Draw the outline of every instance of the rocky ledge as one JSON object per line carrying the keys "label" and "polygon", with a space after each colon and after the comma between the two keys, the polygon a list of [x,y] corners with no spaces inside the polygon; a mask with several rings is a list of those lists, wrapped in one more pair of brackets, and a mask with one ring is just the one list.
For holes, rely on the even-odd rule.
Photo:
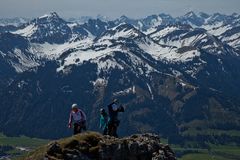
{"label": "rocky ledge", "polygon": [[29,160],[90,160],[176,160],[174,153],[170,147],[160,142],[160,137],[156,135],[152,134],[138,134],[123,138],[116,138],[108,136],[104,136],[98,133],[92,132],[87,132],[82,134],[76,135],[72,137],[49,143],[48,145],[40,147],[40,148],[30,153],[22,159]]}

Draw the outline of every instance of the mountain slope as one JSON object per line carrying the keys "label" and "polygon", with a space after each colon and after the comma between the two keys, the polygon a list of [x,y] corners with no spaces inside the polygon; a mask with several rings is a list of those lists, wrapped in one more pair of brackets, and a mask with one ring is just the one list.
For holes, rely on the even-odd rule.
{"label": "mountain slope", "polygon": [[[5,66],[6,70],[10,70],[14,69],[17,72],[23,72],[29,69],[29,68],[33,68],[40,65],[40,63],[35,55],[32,54],[30,50],[30,45],[27,39],[24,38],[18,35],[16,35],[9,33],[4,33],[0,35],[0,56],[2,63],[0,64]],[[8,73],[7,71],[4,73]],[[4,68],[3,72],[5,70]]]}
{"label": "mountain slope", "polygon": [[[107,106],[113,98],[118,98],[126,108],[126,113],[121,115],[120,135],[128,135],[134,133],[153,132],[168,137],[170,141],[181,143],[186,139],[190,140],[194,139],[203,145],[205,142],[199,139],[212,140],[204,131],[211,130],[227,134],[218,134],[216,139],[222,143],[231,142],[238,142],[236,137],[231,136],[229,129],[238,132],[240,127],[239,114],[240,63],[237,37],[238,33],[238,20],[239,16],[234,14],[229,16],[219,14],[209,15],[203,13],[197,14],[190,12],[184,16],[176,18],[163,14],[150,16],[146,18],[135,20],[125,17],[112,21],[102,21],[98,19],[91,19],[84,23],[67,22],[54,13],[37,18],[20,26],[14,31],[0,33],[0,65],[1,69],[0,90],[0,124],[0,131],[10,135],[17,135],[21,134],[46,138],[53,138],[65,136],[70,133],[66,130],[69,108],[72,103],[78,103],[87,112],[89,129],[98,130],[98,110],[103,106]],[[200,137],[192,135],[192,131],[199,133]],[[228,118],[223,121],[221,117]]]}

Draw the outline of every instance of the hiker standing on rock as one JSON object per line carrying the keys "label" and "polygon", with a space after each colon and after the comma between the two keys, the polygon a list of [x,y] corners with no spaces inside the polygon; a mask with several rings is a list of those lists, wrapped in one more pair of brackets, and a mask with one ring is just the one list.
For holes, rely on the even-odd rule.
{"label": "hiker standing on rock", "polygon": [[108,105],[109,116],[108,129],[108,135],[116,137],[118,137],[117,132],[117,127],[119,126],[120,122],[120,120],[118,118],[118,113],[120,112],[124,112],[124,107],[121,105],[120,105],[118,100],[116,99],[114,99],[112,103]]}
{"label": "hiker standing on rock", "polygon": [[77,104],[73,104],[72,107],[72,111],[71,109],[69,120],[68,127],[71,128],[72,128],[72,122],[74,126],[74,133],[73,133],[74,135],[80,133],[81,133],[82,130],[86,131],[86,114],[80,109],[79,109]]}
{"label": "hiker standing on rock", "polygon": [[105,109],[101,108],[100,111],[100,124],[99,128],[103,130],[103,135],[107,135],[108,133],[108,124],[109,118],[107,112],[106,113]]}

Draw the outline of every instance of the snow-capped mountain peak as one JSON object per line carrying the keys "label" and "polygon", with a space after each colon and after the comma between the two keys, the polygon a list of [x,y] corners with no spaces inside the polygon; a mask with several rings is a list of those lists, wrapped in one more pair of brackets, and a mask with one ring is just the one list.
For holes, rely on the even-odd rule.
{"label": "snow-capped mountain peak", "polygon": [[178,16],[178,21],[185,24],[189,24],[193,26],[193,27],[197,27],[201,26],[205,23],[205,19],[202,17],[196,14],[192,11],[190,12],[189,12],[183,16],[179,17]]}
{"label": "snow-capped mountain peak", "polygon": [[189,12],[184,15],[184,17],[189,18],[194,18],[199,17],[192,11]]}
{"label": "snow-capped mountain peak", "polygon": [[61,43],[67,41],[70,37],[71,39],[71,29],[67,24],[67,22],[60,18],[57,13],[53,12],[52,13],[42,16],[33,20],[28,23],[21,26],[19,30],[13,32],[14,34],[18,34],[28,38],[30,41],[35,42],[42,43],[46,42],[53,43]]}
{"label": "snow-capped mountain peak", "polygon": [[66,21],[61,18],[60,17],[56,12],[52,12],[48,14],[46,14],[35,19],[30,23],[34,23],[36,24],[40,25],[38,24],[51,23],[66,23]]}
{"label": "snow-capped mountain peak", "polygon": [[129,18],[127,16],[123,15],[118,19],[122,22],[126,22],[125,21],[129,20]]}
{"label": "snow-capped mountain peak", "polygon": [[60,18],[58,14],[55,12],[51,12],[51,13],[43,15],[43,16],[38,17],[38,19],[56,19]]}

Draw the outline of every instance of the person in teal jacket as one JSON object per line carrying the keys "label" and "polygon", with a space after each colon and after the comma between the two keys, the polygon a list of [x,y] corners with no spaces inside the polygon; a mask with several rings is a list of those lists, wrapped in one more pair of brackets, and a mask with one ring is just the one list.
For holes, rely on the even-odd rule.
{"label": "person in teal jacket", "polygon": [[103,109],[100,109],[100,129],[104,130],[103,131],[103,135],[107,135],[108,131],[108,123],[109,119],[108,115],[105,110],[106,109],[101,108]]}

